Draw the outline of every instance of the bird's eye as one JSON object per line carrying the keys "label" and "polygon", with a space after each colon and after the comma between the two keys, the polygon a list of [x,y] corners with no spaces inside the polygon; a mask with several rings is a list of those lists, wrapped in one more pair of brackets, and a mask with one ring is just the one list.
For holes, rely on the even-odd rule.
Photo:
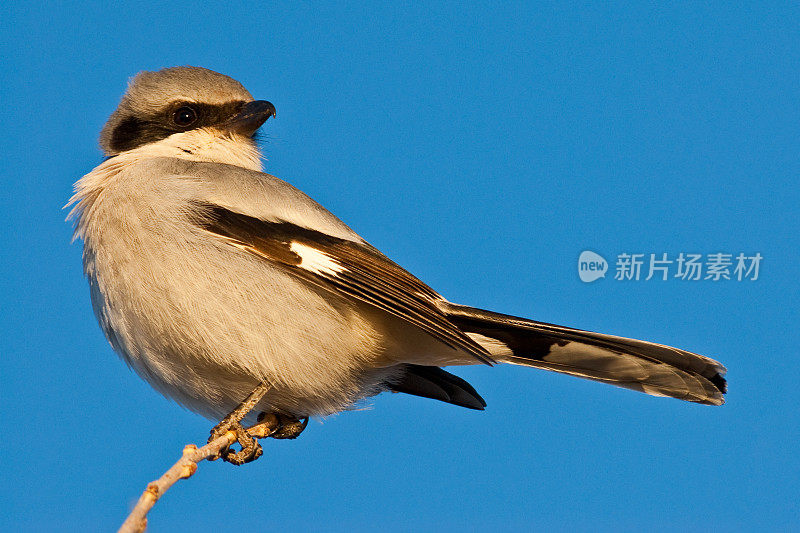
{"label": "bird's eye", "polygon": [[177,125],[181,127],[186,127],[194,123],[197,119],[197,115],[194,109],[188,106],[182,106],[175,111],[173,115],[173,122]]}

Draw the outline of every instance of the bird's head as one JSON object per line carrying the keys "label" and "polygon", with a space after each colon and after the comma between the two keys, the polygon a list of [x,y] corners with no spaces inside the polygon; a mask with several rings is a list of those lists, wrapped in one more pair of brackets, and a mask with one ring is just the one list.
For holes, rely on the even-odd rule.
{"label": "bird's head", "polygon": [[260,169],[260,155],[252,137],[256,130],[271,116],[276,116],[275,108],[270,102],[254,99],[240,83],[225,75],[201,67],[172,67],[153,72],[147,71],[137,74],[132,80],[119,105],[107,122],[100,134],[100,146],[108,157],[128,152],[179,157],[233,164]]}

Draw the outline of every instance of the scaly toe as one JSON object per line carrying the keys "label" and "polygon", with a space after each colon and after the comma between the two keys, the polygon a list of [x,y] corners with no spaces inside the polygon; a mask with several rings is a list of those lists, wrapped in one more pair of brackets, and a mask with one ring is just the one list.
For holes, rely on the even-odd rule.
{"label": "scaly toe", "polygon": [[240,452],[234,452],[228,447],[221,455],[223,460],[232,464],[240,465],[251,462],[260,457],[263,451],[260,445],[238,422],[235,428],[230,428],[236,433],[237,441],[241,447]]}
{"label": "scaly toe", "polygon": [[295,439],[304,431],[308,424],[309,418],[307,417],[301,420],[285,415],[278,415],[280,425],[277,430],[270,435],[270,437],[278,439]]}
{"label": "scaly toe", "polygon": [[243,446],[239,452],[233,452],[229,449],[222,455],[222,459],[227,462],[236,465],[242,465],[256,460],[263,454],[263,450],[260,444],[253,438],[251,443]]}

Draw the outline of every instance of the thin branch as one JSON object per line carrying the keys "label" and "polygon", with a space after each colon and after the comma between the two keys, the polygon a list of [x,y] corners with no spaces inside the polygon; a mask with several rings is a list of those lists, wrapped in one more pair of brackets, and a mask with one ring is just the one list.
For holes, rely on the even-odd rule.
{"label": "thin branch", "polygon": [[[147,514],[163,494],[175,483],[179,480],[189,478],[195,473],[199,462],[218,454],[223,450],[237,441],[236,433],[229,431],[199,449],[193,444],[189,444],[184,448],[182,457],[159,478],[149,484],[117,533],[140,533],[144,531],[147,525]],[[256,439],[268,437],[277,430],[280,425],[278,417],[274,415],[268,414],[257,424],[247,429],[248,433]]]}

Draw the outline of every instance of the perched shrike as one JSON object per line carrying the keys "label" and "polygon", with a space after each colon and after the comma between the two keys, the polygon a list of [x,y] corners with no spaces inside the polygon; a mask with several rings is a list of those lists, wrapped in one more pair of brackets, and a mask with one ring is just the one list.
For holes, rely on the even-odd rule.
{"label": "perched shrike", "polygon": [[382,254],[327,210],[290,184],[263,172],[260,154],[252,135],[276,110],[270,102],[254,99],[241,84],[227,76],[199,67],[178,67],[137,74],[100,134],[100,144],[108,159],[76,183],[71,216],[76,222],[75,236],[84,242],[83,262],[96,315],[113,349],[157,390],[192,410],[217,420],[233,412],[212,432],[235,431],[246,450],[225,458],[240,464],[259,455],[239,423],[249,409],[236,409],[248,397],[254,412],[277,413],[286,422],[350,409],[361,400],[384,391],[402,392],[479,410],[487,404],[466,381],[443,370],[440,366],[507,363],[554,371],[661,396],[720,406],[726,391],[725,368],[715,360],[672,347],[533,321],[452,303]]}

